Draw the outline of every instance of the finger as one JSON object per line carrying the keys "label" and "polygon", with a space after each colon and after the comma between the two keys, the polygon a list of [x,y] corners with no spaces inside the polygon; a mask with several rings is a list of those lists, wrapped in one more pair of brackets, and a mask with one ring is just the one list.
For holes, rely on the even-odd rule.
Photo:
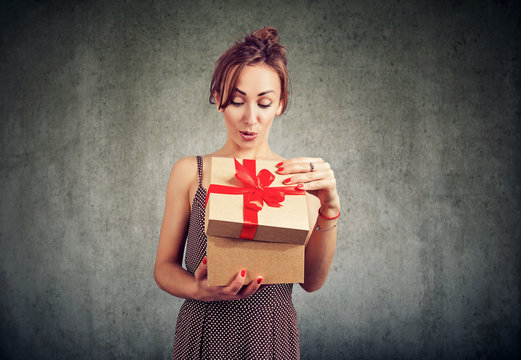
{"label": "finger", "polygon": [[317,166],[318,164],[323,162],[323,160],[318,158],[304,157],[296,158],[285,160],[277,165],[278,169],[277,170],[278,173],[284,174],[310,171],[311,169],[310,163],[313,162]]}
{"label": "finger", "polygon": [[246,298],[252,295],[259,289],[261,285],[263,280],[263,276],[258,276],[257,278],[253,280],[250,284],[243,289],[240,293],[241,298]]}
{"label": "finger", "polygon": [[207,257],[205,256],[200,264],[196,270],[194,274],[196,280],[203,280],[205,277],[206,279],[207,271]]}
{"label": "finger", "polygon": [[[276,170],[280,174],[285,174],[304,173],[313,172],[326,171],[330,169],[329,163],[325,162],[320,158],[311,158],[307,157],[305,158],[297,158],[282,162],[281,166]],[[313,168],[312,170],[311,164],[313,164]]]}
{"label": "finger", "polygon": [[297,185],[299,190],[309,191],[325,189],[334,190],[336,186],[336,181],[333,179],[323,179],[325,180],[320,180],[308,182],[303,182]]}
{"label": "finger", "polygon": [[229,285],[224,288],[223,291],[224,292],[231,295],[236,295],[241,289],[244,284],[246,272],[243,268],[237,275],[233,282]]}
{"label": "finger", "polygon": [[315,162],[321,162],[325,161],[321,158],[313,157],[294,157],[296,158],[287,159],[282,161],[281,163],[277,164],[277,167],[280,167],[279,164],[286,165],[288,165],[296,163],[308,163],[312,161]]}
{"label": "finger", "polygon": [[291,185],[303,183],[307,183],[315,181],[325,180],[334,178],[334,174],[333,174],[332,170],[325,170],[327,171],[310,172],[295,174],[293,174],[289,177],[284,180],[283,184],[287,185]]}

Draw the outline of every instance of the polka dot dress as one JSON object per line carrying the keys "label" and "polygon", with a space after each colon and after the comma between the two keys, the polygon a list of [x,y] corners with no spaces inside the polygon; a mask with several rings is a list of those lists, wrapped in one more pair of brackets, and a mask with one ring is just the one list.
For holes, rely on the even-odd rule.
{"label": "polka dot dress", "polygon": [[[172,355],[173,359],[300,359],[299,332],[296,313],[292,301],[292,284],[265,285],[247,300],[204,302],[193,300],[185,300],[178,314]],[[199,185],[193,201],[186,245],[185,263],[188,271],[193,274],[205,255],[207,240],[204,230],[205,204],[206,190],[202,185],[202,157],[197,157]]]}

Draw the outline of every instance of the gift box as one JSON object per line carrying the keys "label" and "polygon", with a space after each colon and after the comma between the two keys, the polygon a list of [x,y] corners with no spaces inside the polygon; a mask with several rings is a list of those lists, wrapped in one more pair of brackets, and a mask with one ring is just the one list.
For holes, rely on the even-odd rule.
{"label": "gift box", "polygon": [[208,239],[207,251],[208,261],[208,282],[210,286],[219,286],[228,285],[242,268],[247,270],[246,283],[260,275],[264,276],[262,284],[304,282],[304,247],[309,230],[309,224],[305,192],[283,184],[283,180],[290,176],[276,173],[276,165],[279,161],[224,158],[215,157],[211,159],[210,170],[211,185],[208,190],[206,202],[205,229]]}
{"label": "gift box", "polygon": [[231,283],[242,269],[246,269],[245,285],[256,279],[259,274],[263,276],[263,284],[286,283],[302,283],[304,279],[304,245],[257,241],[252,241],[241,239],[208,236],[207,250],[208,268],[208,286],[224,286]]}

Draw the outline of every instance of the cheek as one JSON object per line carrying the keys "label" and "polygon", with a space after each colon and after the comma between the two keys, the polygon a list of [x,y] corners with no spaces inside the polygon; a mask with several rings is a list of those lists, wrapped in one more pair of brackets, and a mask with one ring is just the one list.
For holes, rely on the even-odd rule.
{"label": "cheek", "polygon": [[270,108],[270,111],[266,111],[261,114],[261,118],[263,122],[271,122],[274,118],[275,117],[276,109],[271,110]]}
{"label": "cheek", "polygon": [[237,122],[240,118],[240,114],[236,111],[233,111],[236,109],[229,109],[231,110],[227,110],[224,115],[225,121],[228,123],[233,123]]}

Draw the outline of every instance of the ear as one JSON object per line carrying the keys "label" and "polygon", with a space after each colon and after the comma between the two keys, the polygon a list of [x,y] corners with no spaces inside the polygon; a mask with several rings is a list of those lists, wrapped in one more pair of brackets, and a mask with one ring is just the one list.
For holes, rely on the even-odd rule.
{"label": "ear", "polygon": [[281,100],[278,107],[276,112],[275,115],[275,116],[279,116],[282,112],[282,110],[284,106],[284,101]]}
{"label": "ear", "polygon": [[213,96],[215,100],[215,103],[217,111],[222,112],[224,112],[224,108],[220,108],[219,106],[220,102],[220,97],[218,93],[216,92],[214,92]]}

